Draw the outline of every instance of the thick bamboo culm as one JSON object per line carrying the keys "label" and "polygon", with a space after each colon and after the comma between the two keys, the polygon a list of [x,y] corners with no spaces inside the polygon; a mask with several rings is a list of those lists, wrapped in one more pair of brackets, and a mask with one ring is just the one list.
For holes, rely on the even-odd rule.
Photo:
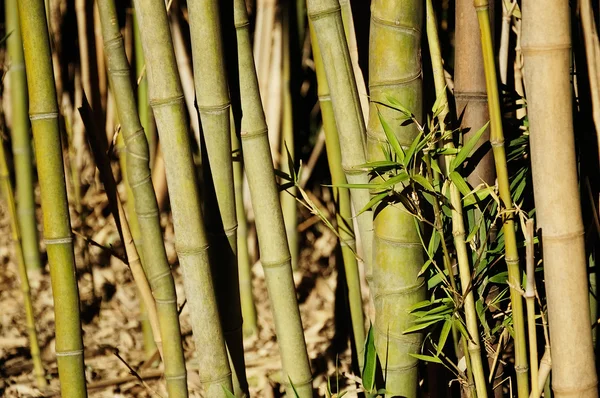
{"label": "thick bamboo culm", "polygon": [[18,223],[22,242],[22,249],[28,272],[39,272],[43,268],[40,258],[37,224],[35,213],[34,182],[34,165],[29,127],[27,91],[27,85],[22,42],[18,18],[17,0],[5,0],[6,31],[9,35],[6,40],[9,67],[7,77],[10,87],[10,111],[12,147],[14,159]]}
{"label": "thick bamboo culm", "polygon": [[[456,0],[455,60],[454,71],[454,94],[457,116],[462,114],[461,127],[464,133],[463,141],[467,142],[471,136],[487,123],[489,119],[485,78],[477,14],[473,7],[472,0]],[[467,182],[474,187],[484,182],[489,185],[494,185],[495,179],[494,159],[490,150],[484,157],[480,159],[474,169],[466,178]],[[475,152],[482,145],[489,141],[490,131],[489,128],[483,135],[476,147]]]}
{"label": "thick bamboo culm", "polygon": [[555,0],[548,2],[527,1],[523,3],[522,44],[524,57],[534,193],[538,228],[542,239],[544,272],[552,353],[552,388],[556,397],[598,397],[597,378],[589,315],[588,285],[584,233],[578,184],[578,177],[571,100],[572,93],[570,68],[571,58],[571,12],[568,0]]}
{"label": "thick bamboo culm", "polygon": [[476,9],[479,23],[488,98],[488,109],[490,117],[490,140],[493,150],[500,197],[503,205],[503,213],[502,217],[505,242],[505,259],[508,270],[508,280],[510,287],[510,297],[512,308],[515,349],[515,369],[517,381],[518,398],[524,398],[529,396],[528,358],[526,344],[525,321],[521,289],[522,275],[520,271],[514,217],[515,217],[510,189],[507,165],[503,130],[495,62],[489,16],[489,5],[488,0],[475,0],[474,4]]}
{"label": "thick bamboo culm", "polygon": [[[474,299],[472,274],[469,254],[465,240],[465,222],[461,195],[455,183],[451,182],[450,188],[450,199],[452,207],[452,232],[458,265],[464,304],[466,326],[470,338],[467,339],[467,348],[470,361],[470,370],[473,376],[477,398],[487,398],[487,386],[483,364],[477,313]],[[426,0],[427,12],[427,34],[431,58],[436,97],[441,99],[438,106],[443,107],[439,115],[440,132],[443,136],[447,133],[446,123],[449,110],[443,64],[436,17],[433,9],[432,0]],[[455,156],[450,155],[445,157],[446,165],[450,164]],[[448,148],[454,148],[453,142],[449,139],[444,145]],[[453,274],[448,276],[453,279]]]}
{"label": "thick bamboo culm", "polygon": [[[382,202],[378,206],[374,220],[373,267],[373,282],[375,290],[375,343],[383,368],[387,369],[386,388],[390,396],[416,397],[418,383],[417,360],[409,353],[419,353],[423,335],[419,333],[402,334],[414,321],[409,309],[413,305],[425,299],[426,285],[424,278],[419,276],[424,260],[424,252],[414,218],[398,200],[393,203]],[[402,146],[409,147],[419,132],[415,124],[401,126],[405,117],[400,111],[379,104],[388,102],[393,98],[414,114],[417,120],[422,119],[422,72],[420,56],[420,42],[422,26],[423,7],[420,1],[377,0],[372,3],[369,60],[369,86],[371,98],[369,122],[367,129],[367,156],[370,162],[385,159],[382,147],[387,141],[380,118],[386,121]]]}
{"label": "thick bamboo culm", "polygon": [[[292,104],[291,85],[291,67],[290,62],[292,48],[290,45],[291,31],[290,20],[289,0],[285,0],[281,10],[282,16],[282,34],[283,38],[282,43],[282,85],[281,89],[282,107],[280,159],[280,170],[291,175],[293,171],[289,169],[288,152],[295,161],[294,125]],[[293,270],[298,270],[299,243],[297,213],[297,208],[298,204],[296,200],[297,190],[296,186],[288,188],[286,191],[281,192],[281,204],[286,231],[287,238],[292,260],[292,266]]]}
{"label": "thick bamboo culm", "polygon": [[58,107],[44,4],[43,0],[19,0],[18,5],[28,81],[29,103],[29,113],[34,138],[42,205],[44,238],[47,250],[54,302],[56,340],[56,353],[62,397],[87,397],[83,354],[83,347],[80,318],[78,289],[76,276],[72,234],[69,216],[58,115]]}
{"label": "thick bamboo culm", "polygon": [[236,134],[235,123],[233,117],[233,113],[231,113],[231,136],[233,160],[234,186],[235,190],[236,212],[238,225],[237,232],[237,238],[238,246],[237,257],[240,292],[240,297],[243,322],[242,326],[244,336],[247,337],[254,335],[258,332],[256,308],[252,291],[252,266],[248,248],[248,224],[244,205],[243,190],[244,170],[240,142]]}
{"label": "thick bamboo culm", "polygon": [[264,113],[261,102],[256,71],[252,54],[247,11],[244,0],[234,0],[233,5],[233,21],[230,20],[229,41],[226,47],[232,51],[238,51],[229,55],[230,69],[239,80],[230,81],[233,102],[236,128],[241,137],[244,164],[246,169],[256,224],[260,253],[275,322],[275,328],[283,366],[283,380],[290,380],[294,387],[285,382],[288,396],[293,396],[297,392],[300,398],[312,397],[312,378],[292,273],[290,252],[288,247],[268,139]]}
{"label": "thick bamboo culm", "polygon": [[[208,252],[208,240],[203,221],[199,192],[181,83],[178,73],[165,3],[161,0],[135,2],[146,63],[148,78],[150,101],[156,121],[166,168],[167,181],[171,202],[177,252],[184,276],[184,286],[190,313],[198,360],[203,366],[199,367],[200,380],[206,395],[212,397],[226,396],[225,389],[233,391],[231,373],[214,291]],[[179,382],[185,382],[185,367],[181,366],[177,375]]]}
{"label": "thick bamboo culm", "polygon": [[[338,210],[336,214],[337,226],[344,265],[354,341],[359,368],[362,372],[364,364],[365,326],[358,262],[355,252],[356,246],[353,227],[350,194],[347,188],[334,188],[334,197]],[[320,50],[311,24],[309,23],[313,56],[317,78],[319,101],[325,134],[327,156],[333,186],[347,184],[346,176],[342,167],[342,156],[340,148],[339,137],[332,106],[330,94]]]}
{"label": "thick bamboo culm", "polygon": [[18,221],[18,212],[16,208],[3,143],[0,139],[0,178],[2,185],[2,191],[5,197],[9,213],[13,243],[15,248],[15,252],[21,288],[23,295],[27,328],[29,340],[30,350],[33,366],[33,370],[38,388],[43,389],[46,385],[45,372],[41,358],[35,323],[35,317],[25,258],[21,242],[21,238]]}
{"label": "thick bamboo culm", "polygon": [[130,200],[134,201],[137,219],[140,229],[145,232],[141,235],[143,265],[156,302],[165,366],[165,372],[169,396],[185,396],[187,392],[185,378],[181,379],[182,371],[185,376],[185,368],[178,315],[174,282],[167,259],[163,241],[158,208],[150,176],[148,144],[138,115],[132,83],[130,68],[128,64],[118,23],[115,5],[112,0],[103,0],[99,5],[110,84],[114,94],[122,132],[126,147],[125,155],[126,159],[127,182],[131,190]]}
{"label": "thick bamboo culm", "polygon": [[[369,183],[367,173],[363,170],[358,170],[357,166],[366,164],[366,130],[348,47],[346,41],[338,0],[307,0],[307,7],[308,16],[313,25],[325,68],[327,79],[331,94],[336,101],[332,103],[339,134],[340,146],[342,153],[342,166],[348,182],[352,184],[365,184]],[[366,211],[357,217],[359,233],[361,239],[366,273],[368,282],[372,280],[373,215],[371,211]],[[364,189],[351,189],[351,197],[354,208],[357,212],[364,208],[371,198],[368,191]]]}
{"label": "thick bamboo culm", "polygon": [[211,247],[209,253],[212,266],[212,272],[223,331],[231,361],[231,367],[233,382],[233,391],[237,397],[248,395],[248,384],[246,380],[242,328],[242,316],[239,291],[239,279],[237,267],[237,225],[232,155],[230,116],[231,105],[228,88],[221,29],[219,1],[188,0],[188,5],[192,50],[193,68],[195,77],[196,99],[202,130],[201,148],[203,157],[205,218]]}

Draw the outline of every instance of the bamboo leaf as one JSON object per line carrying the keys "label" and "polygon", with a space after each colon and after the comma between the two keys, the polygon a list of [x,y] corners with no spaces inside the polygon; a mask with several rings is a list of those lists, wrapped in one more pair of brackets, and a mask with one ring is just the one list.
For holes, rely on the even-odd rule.
{"label": "bamboo leaf", "polygon": [[448,336],[452,326],[452,321],[451,319],[447,319],[444,324],[441,331],[438,343],[437,350],[437,355],[439,356],[443,349],[447,340]]}
{"label": "bamboo leaf", "polygon": [[372,325],[371,325],[368,332],[367,339],[365,343],[364,366],[362,377],[363,386],[366,391],[370,392],[374,389],[375,385],[375,379],[377,364],[377,355],[375,347],[374,336],[374,330]]}
{"label": "bamboo leaf", "polygon": [[405,167],[408,167],[408,165],[411,161],[414,154],[415,155],[418,144],[419,145],[422,134],[420,131],[415,138],[406,152],[403,163],[404,163]]}
{"label": "bamboo leaf", "polygon": [[378,203],[382,200],[389,195],[388,192],[382,192],[372,197],[368,203],[363,207],[357,215],[357,216],[371,209]]}
{"label": "bamboo leaf", "polygon": [[222,384],[221,386],[224,392],[226,397],[229,398],[236,398],[236,396],[225,387]]}
{"label": "bamboo leaf", "polygon": [[411,176],[411,179],[420,185],[424,188],[430,191],[434,191],[433,187],[426,178],[419,174],[415,174]]}
{"label": "bamboo leaf", "polygon": [[380,112],[378,110],[378,116],[381,123],[386,136],[388,142],[392,148],[397,157],[398,161],[403,162],[405,157],[405,154],[397,138],[390,127],[384,119]]}
{"label": "bamboo leaf", "polygon": [[473,135],[465,144],[460,150],[456,157],[452,161],[450,165],[450,171],[453,171],[465,161],[471,153],[481,137],[488,127],[489,121]]}
{"label": "bamboo leaf", "polygon": [[379,189],[383,189],[391,187],[397,184],[402,183],[407,181],[411,178],[410,177],[406,171],[402,170],[399,174],[388,179],[382,183],[375,186]]}
{"label": "bamboo leaf", "polygon": [[443,317],[439,318],[422,323],[419,323],[410,327],[409,327],[403,331],[403,334],[408,334],[416,332],[424,329],[439,322]]}
{"label": "bamboo leaf", "polygon": [[388,95],[387,98],[388,102],[390,103],[391,107],[399,111],[408,119],[414,119],[414,114],[400,103],[399,101],[392,97]]}
{"label": "bamboo leaf", "polygon": [[411,353],[408,354],[413,357],[422,361],[429,362],[437,363],[442,364],[442,360],[437,357],[419,354]]}
{"label": "bamboo leaf", "polygon": [[470,192],[471,191],[468,186],[466,182],[461,175],[457,172],[453,171],[454,172],[451,172],[449,177],[461,193],[463,196],[467,196]]}

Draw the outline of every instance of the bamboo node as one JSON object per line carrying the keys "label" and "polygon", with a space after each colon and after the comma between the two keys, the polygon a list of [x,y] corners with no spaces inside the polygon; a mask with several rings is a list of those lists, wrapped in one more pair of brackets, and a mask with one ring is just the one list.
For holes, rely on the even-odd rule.
{"label": "bamboo node", "polygon": [[421,31],[413,26],[405,25],[396,20],[392,21],[393,20],[387,20],[379,18],[372,14],[371,19],[373,23],[398,30],[400,30],[420,38]]}
{"label": "bamboo node", "polygon": [[503,138],[501,139],[491,139],[490,142],[492,147],[503,147],[505,142]]}
{"label": "bamboo node", "polygon": [[343,247],[349,247],[354,248],[356,244],[356,243],[355,239],[341,239],[340,242],[340,246]]}
{"label": "bamboo node", "polygon": [[31,122],[38,120],[45,120],[58,118],[58,112],[43,112],[39,113],[30,113],[29,116]]}
{"label": "bamboo node", "polygon": [[336,13],[341,12],[341,8],[338,3],[336,6],[329,8],[323,9],[315,12],[308,11],[308,16],[311,21],[315,21],[319,19],[321,19]]}
{"label": "bamboo node", "polygon": [[129,77],[130,73],[130,70],[127,68],[113,68],[107,67],[108,71],[111,76],[118,76]]}
{"label": "bamboo node", "polygon": [[454,95],[455,100],[460,100],[464,99],[473,101],[478,102],[486,102],[487,104],[488,99],[487,92],[470,92],[456,91],[455,90]]}
{"label": "bamboo node", "polygon": [[254,131],[241,131],[240,135],[241,135],[242,138],[257,138],[268,134],[268,128],[264,127],[266,128]]}
{"label": "bamboo node", "polygon": [[151,175],[149,172],[148,175],[145,177],[134,183],[130,183],[130,187],[133,191],[133,189],[145,184],[149,181],[151,181]]}
{"label": "bamboo node", "polygon": [[234,23],[234,26],[236,30],[239,29],[241,29],[249,26],[250,25],[249,20],[244,20],[246,21],[238,22]]}
{"label": "bamboo node", "polygon": [[425,284],[424,280],[422,279],[421,283],[408,286],[403,288],[397,289],[378,289],[376,294],[373,301],[389,296],[408,295],[422,288]]}
{"label": "bamboo node", "polygon": [[523,54],[541,52],[545,52],[560,51],[572,49],[570,43],[558,43],[558,44],[546,46],[527,46],[522,45],[521,50]]}
{"label": "bamboo node", "polygon": [[161,299],[155,298],[155,301],[157,305],[162,304],[170,305],[178,303],[177,302],[175,298],[171,299]]}
{"label": "bamboo node", "polygon": [[50,238],[44,239],[44,243],[47,245],[52,245],[61,244],[70,243],[73,241],[73,237],[71,236],[67,237],[59,238]]}
{"label": "bamboo node", "polygon": [[168,277],[172,274],[171,273],[170,269],[166,271],[165,271],[150,277],[148,279],[149,284],[152,286],[157,282],[163,278]]}
{"label": "bamboo node", "polygon": [[154,218],[159,214],[158,210],[153,210],[155,211],[143,212],[137,212],[136,210],[136,214],[138,218]]}
{"label": "bamboo node", "polygon": [[165,374],[165,380],[179,380],[186,379],[187,375],[188,374],[181,374],[183,375],[179,375],[167,376]]}
{"label": "bamboo node", "polygon": [[417,71],[411,75],[398,79],[383,81],[369,81],[369,87],[370,89],[378,87],[386,87],[404,85],[419,79],[422,77],[422,68],[419,66]]}
{"label": "bamboo node", "polygon": [[230,109],[232,103],[228,102],[226,103],[217,105],[209,106],[203,106],[197,105],[197,108],[200,114],[204,113],[211,114],[219,114],[225,112],[223,111],[227,111],[228,114],[229,107]]}
{"label": "bamboo node", "polygon": [[80,350],[64,351],[56,352],[56,356],[59,357],[65,357],[74,356],[83,355],[84,350],[82,349],[78,349]]}
{"label": "bamboo node", "polygon": [[104,41],[104,46],[105,50],[110,50],[114,48],[118,48],[122,46],[123,44],[123,39],[121,34],[117,34],[114,38],[107,40]]}
{"label": "bamboo node", "polygon": [[194,256],[200,253],[206,252],[209,248],[209,247],[208,243],[197,248],[185,249],[178,249],[176,250],[178,257]]}
{"label": "bamboo node", "polygon": [[228,381],[228,380],[232,374],[232,372],[230,371],[223,376],[217,378],[213,378],[205,379],[199,378],[201,384],[210,384],[208,385],[216,384],[219,382],[224,381]]}
{"label": "bamboo node", "polygon": [[184,100],[184,98],[183,94],[179,95],[178,95],[162,99],[152,99],[149,101],[152,108],[157,108],[161,107],[168,106],[180,103]]}
{"label": "bamboo node", "polygon": [[[307,385],[312,384],[313,379],[312,376],[308,379],[300,382],[292,382],[294,386],[295,387],[299,387]],[[290,385],[289,381],[287,380],[282,382],[283,385]]]}
{"label": "bamboo node", "polygon": [[276,268],[281,266],[285,266],[287,264],[291,264],[291,256],[287,256],[286,258],[280,261],[270,262],[266,262],[261,260],[261,265],[262,263],[263,268]]}
{"label": "bamboo node", "polygon": [[318,98],[319,102],[329,101],[330,103],[331,99],[331,95],[327,94],[328,95],[319,95]]}
{"label": "bamboo node", "polygon": [[578,231],[564,234],[552,235],[543,235],[543,240],[554,240],[552,241],[566,240],[582,236],[586,233],[582,230]]}

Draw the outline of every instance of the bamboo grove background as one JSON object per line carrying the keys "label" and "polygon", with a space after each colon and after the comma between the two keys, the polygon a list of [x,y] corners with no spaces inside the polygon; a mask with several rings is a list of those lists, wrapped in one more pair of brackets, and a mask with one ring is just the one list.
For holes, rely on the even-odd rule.
{"label": "bamboo grove background", "polygon": [[600,72],[599,5],[596,1],[473,0],[134,0],[6,0],[2,1],[0,157],[1,202],[0,215],[0,396],[315,397],[598,397],[598,320],[596,259],[600,235],[599,190]]}

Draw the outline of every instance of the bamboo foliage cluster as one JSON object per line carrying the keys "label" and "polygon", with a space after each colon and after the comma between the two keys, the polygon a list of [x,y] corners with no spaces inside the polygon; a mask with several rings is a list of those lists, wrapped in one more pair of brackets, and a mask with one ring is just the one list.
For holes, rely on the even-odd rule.
{"label": "bamboo foliage cluster", "polygon": [[[71,174],[76,233],[85,230],[89,198],[98,186],[81,142],[86,135],[125,255],[100,243],[93,243],[128,264],[138,290],[145,354],[140,372],[158,364],[169,397],[192,396],[187,372],[197,370],[203,397],[249,397],[256,381],[247,375],[245,349],[259,349],[264,337],[252,290],[255,265],[261,265],[282,366],[275,378],[290,397],[313,398],[319,377],[312,372],[296,285],[300,277],[312,279],[315,267],[307,266],[306,246],[315,240],[298,234],[308,227],[337,239],[338,291],[348,318],[331,324],[347,323],[350,330],[341,337],[351,348],[336,376],[348,369],[357,374],[332,392],[328,373],[327,397],[340,397],[353,389],[367,397],[468,396],[481,398],[509,393],[519,397],[598,397],[595,356],[597,309],[595,277],[598,231],[597,153],[587,145],[598,126],[598,43],[593,2],[583,0],[577,8],[565,1],[506,0],[498,8],[486,0],[443,2],[404,0],[372,0],[369,14],[352,13],[358,3],[345,0],[256,0],[254,7],[243,0],[136,1],[124,30],[119,21],[122,5],[113,0],[75,1],[78,43],[75,66],[62,65],[58,9],[39,0],[6,0],[9,128],[17,193],[12,193],[10,159],[0,145],[0,176],[10,218],[36,384],[43,390],[47,381],[38,343],[28,272],[43,270],[37,237],[35,171],[37,165],[44,236],[54,300],[57,363],[63,397],[87,397],[78,279],[65,173]],[[198,366],[186,362],[175,279],[167,253],[164,222],[172,224]],[[324,207],[314,197],[314,184],[333,193]],[[118,189],[111,159],[114,150],[119,156],[122,190]],[[84,247],[81,266],[92,273],[92,296],[96,295],[89,253]],[[329,173],[322,174],[318,165],[324,142]],[[305,167],[306,141],[317,139]],[[494,25],[499,22],[499,49],[493,49]],[[63,132],[69,147],[67,168],[63,162]],[[583,40],[581,47],[570,37],[579,27]],[[308,210],[313,218],[298,226]],[[29,124],[36,156],[32,157]],[[125,209],[119,194],[128,195]]]}

